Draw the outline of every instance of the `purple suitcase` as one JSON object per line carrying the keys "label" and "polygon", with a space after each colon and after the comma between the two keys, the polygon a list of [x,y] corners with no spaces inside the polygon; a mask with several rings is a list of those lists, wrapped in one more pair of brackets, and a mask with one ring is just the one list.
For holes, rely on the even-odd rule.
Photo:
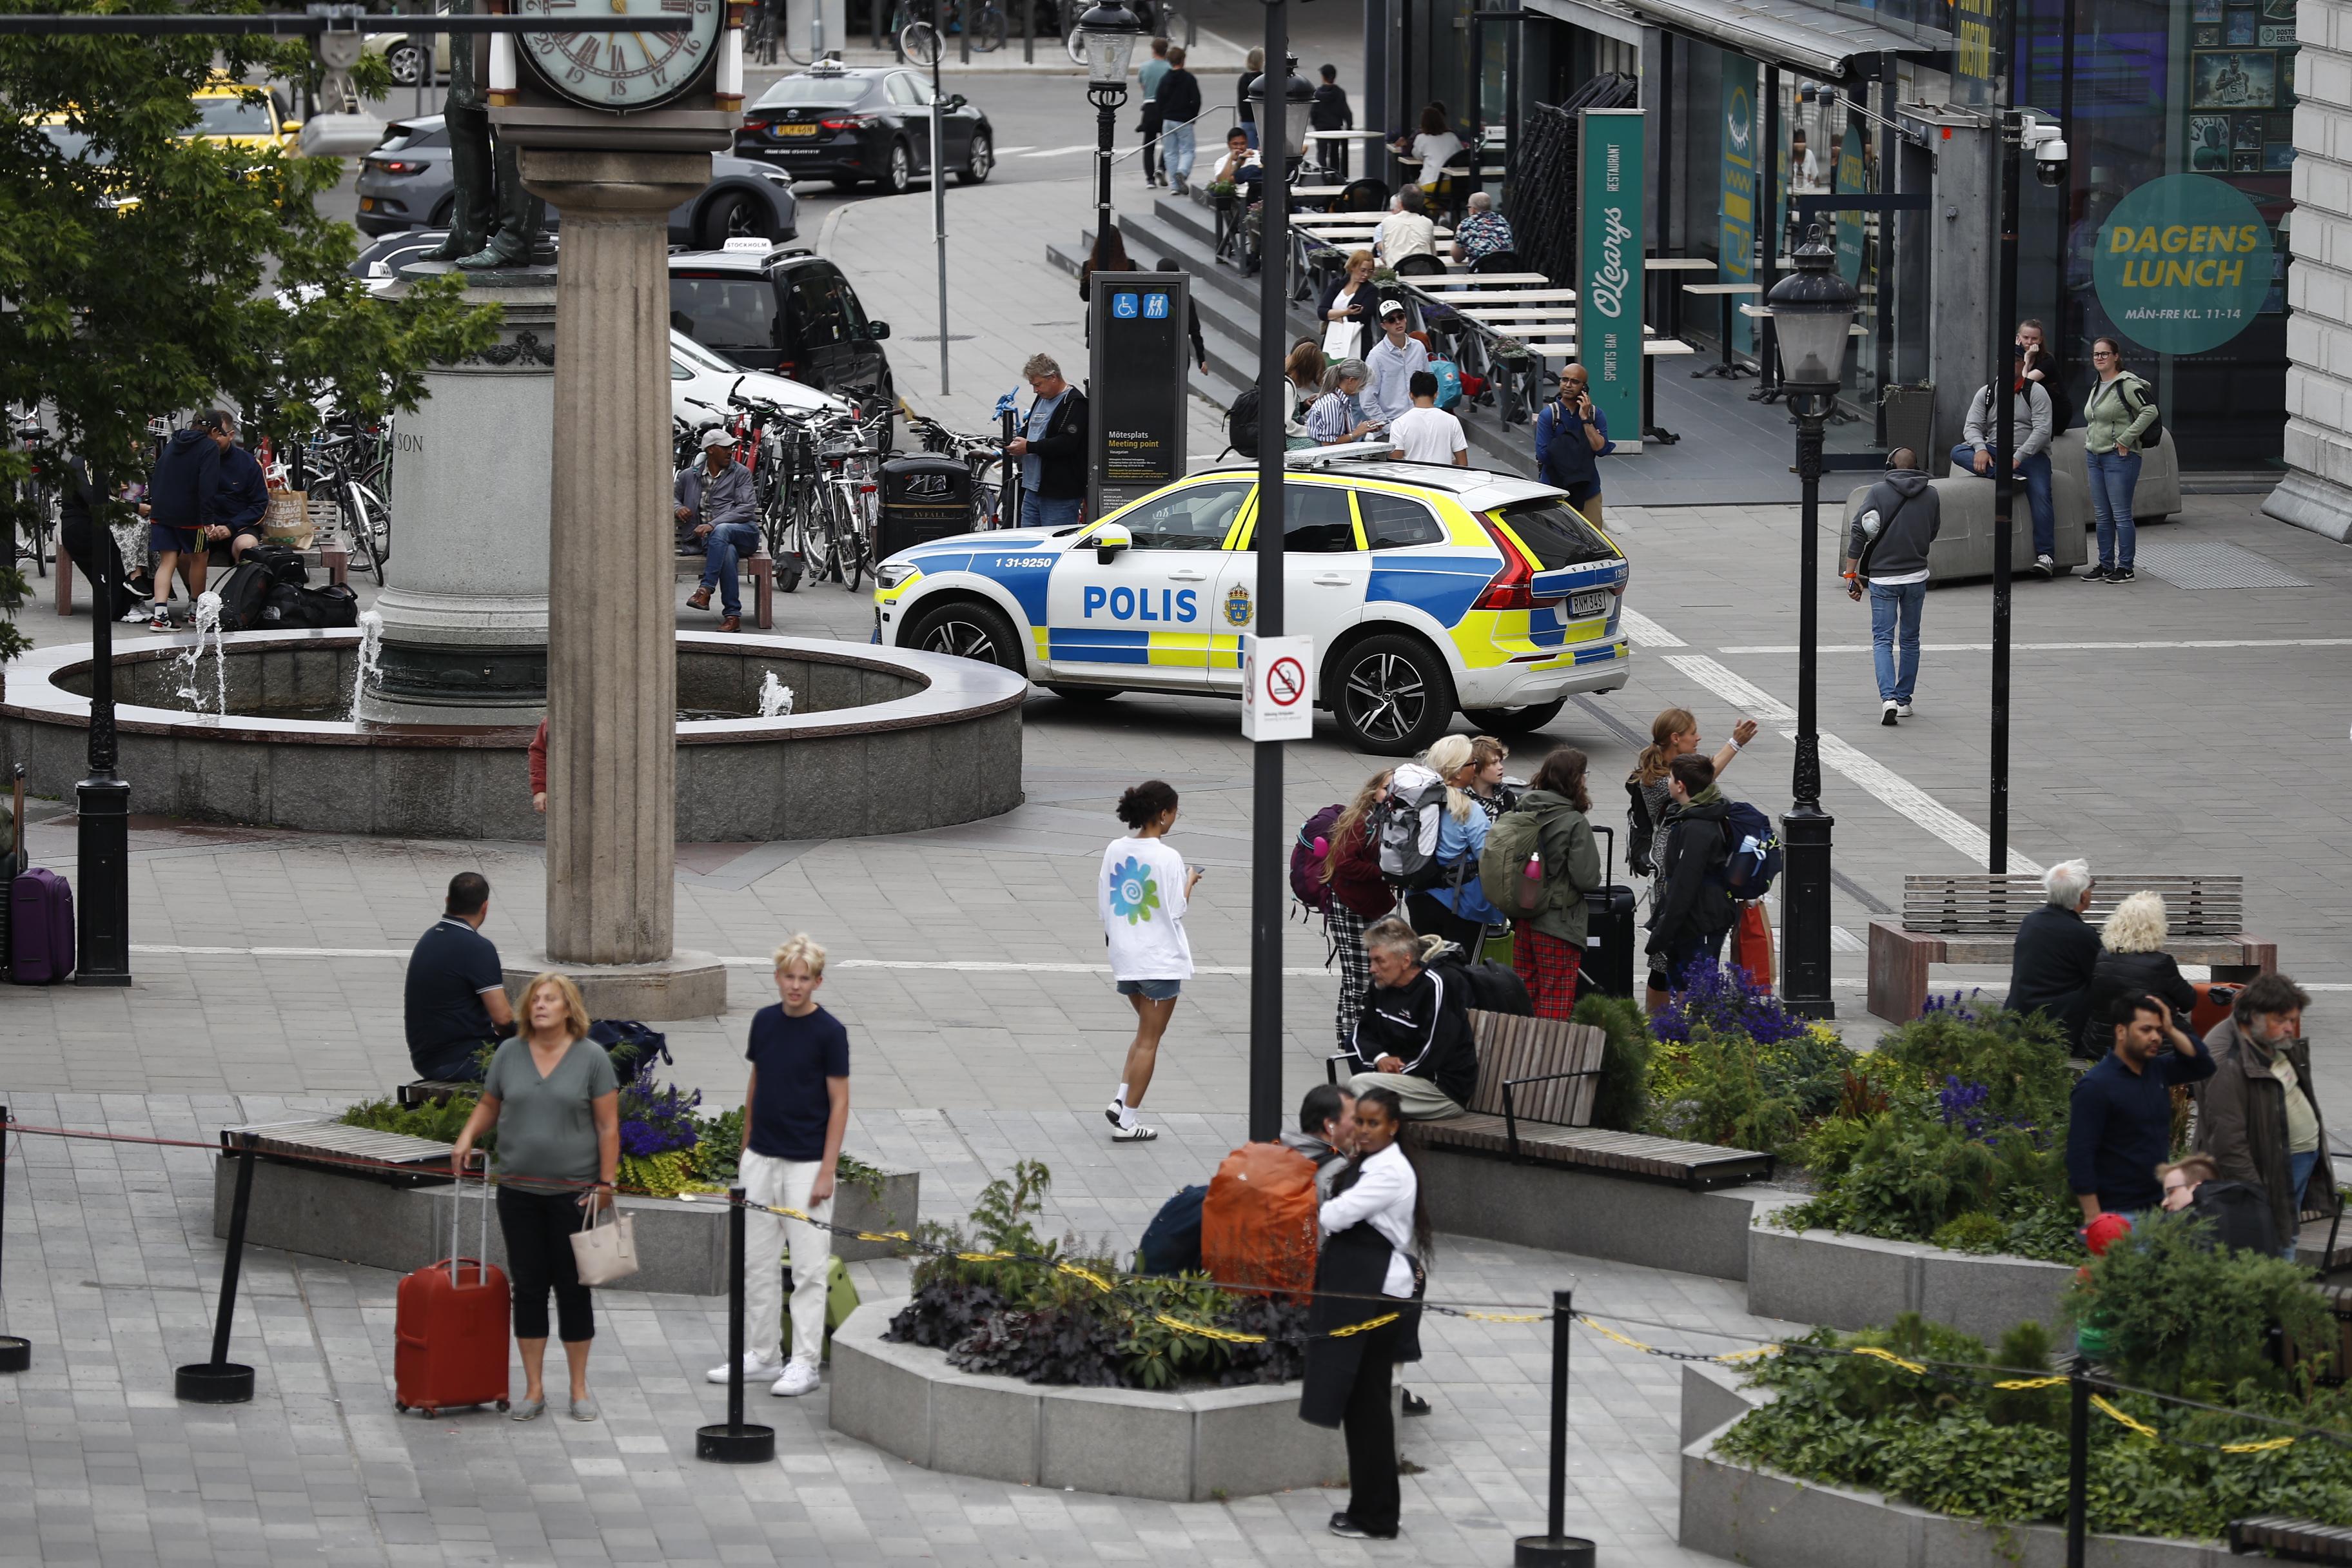
{"label": "purple suitcase", "polygon": [[54,871],[36,868],[21,874],[13,880],[10,894],[10,979],[20,984],[53,984],[68,978],[75,966],[75,921],[70,886]]}

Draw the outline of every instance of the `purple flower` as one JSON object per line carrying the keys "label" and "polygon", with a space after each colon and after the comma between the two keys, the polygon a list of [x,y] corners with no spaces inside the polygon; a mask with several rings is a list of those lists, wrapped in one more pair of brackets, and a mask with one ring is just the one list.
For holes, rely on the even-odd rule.
{"label": "purple flower", "polygon": [[1717,1034],[1739,1033],[1762,1047],[1802,1037],[1810,1026],[1805,1020],[1790,1015],[1769,990],[1756,985],[1744,969],[1699,959],[1686,972],[1682,988],[1673,993],[1668,1008],[1656,1020],[1654,1032],[1659,1040],[1688,1043],[1694,1026],[1705,1025]]}
{"label": "purple flower", "polygon": [[619,1096],[620,1142],[624,1153],[644,1156],[693,1148],[699,1138],[696,1112],[699,1103],[699,1091],[685,1091],[674,1086],[658,1091],[641,1079],[624,1087]]}

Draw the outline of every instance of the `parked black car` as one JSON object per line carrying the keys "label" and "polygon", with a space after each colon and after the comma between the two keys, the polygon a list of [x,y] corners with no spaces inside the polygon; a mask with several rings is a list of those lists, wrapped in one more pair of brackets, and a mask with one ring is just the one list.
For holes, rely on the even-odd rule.
{"label": "parked black car", "polygon": [[[381,143],[365,157],[354,187],[360,199],[355,226],[364,234],[379,237],[412,227],[449,227],[454,196],[448,139],[443,117],[433,115],[390,122]],[[669,214],[670,242],[719,247],[730,238],[749,237],[779,243],[797,237],[797,203],[789,172],[772,165],[726,154],[713,154],[710,184]],[[560,213],[550,207],[549,226],[560,227]]]}
{"label": "parked black car", "polygon": [[868,320],[853,287],[833,263],[805,251],[756,250],[738,240],[734,247],[715,251],[680,251],[670,255],[671,327],[746,369],[768,371],[869,406],[877,401],[896,405],[895,386],[883,341],[889,334],[887,322]]}
{"label": "parked black car", "polygon": [[[789,170],[795,178],[825,177],[844,190],[870,180],[890,195],[901,193],[929,169],[931,87],[919,73],[903,68],[853,68],[827,62],[777,81],[747,110],[734,144],[737,154]],[[986,116],[957,95],[948,99],[943,128],[944,164],[967,184],[985,181],[994,163],[992,132]]]}

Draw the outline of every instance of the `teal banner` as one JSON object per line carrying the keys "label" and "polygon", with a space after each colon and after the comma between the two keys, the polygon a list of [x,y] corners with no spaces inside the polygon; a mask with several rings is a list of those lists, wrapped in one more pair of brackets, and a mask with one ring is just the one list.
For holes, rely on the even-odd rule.
{"label": "teal banner", "polygon": [[[1756,95],[1757,70],[1753,60],[1728,52],[1723,56],[1719,207],[1718,283],[1743,284],[1753,282],[1754,226],[1758,177]],[[1753,353],[1753,321],[1737,310],[1738,304],[1759,302],[1735,294],[1730,331],[1734,352]]]}
{"label": "teal banner", "polygon": [[2261,310],[2273,283],[2273,242],[2271,231],[2248,196],[2231,185],[2202,174],[2182,174],[2160,177],[2135,187],[2115,207],[2099,231],[2093,278],[2101,308],[2122,336],[2138,346],[2162,353],[2193,355],[2217,347],[2242,332]]}
{"label": "teal banner", "polygon": [[1639,110],[1586,110],[1580,111],[1579,160],[1578,355],[1589,374],[1591,396],[1619,447],[1637,446],[1642,437],[1643,257],[1645,247],[1644,115]]}

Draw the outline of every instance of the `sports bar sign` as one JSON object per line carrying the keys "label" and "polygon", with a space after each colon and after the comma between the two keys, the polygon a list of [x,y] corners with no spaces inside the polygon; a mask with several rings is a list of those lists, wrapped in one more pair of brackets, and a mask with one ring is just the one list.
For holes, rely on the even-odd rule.
{"label": "sports bar sign", "polygon": [[1620,450],[1638,450],[1642,436],[1643,263],[1646,232],[1644,207],[1644,116],[1640,110],[1580,110],[1579,161],[1578,358],[1588,371],[1591,396]]}

